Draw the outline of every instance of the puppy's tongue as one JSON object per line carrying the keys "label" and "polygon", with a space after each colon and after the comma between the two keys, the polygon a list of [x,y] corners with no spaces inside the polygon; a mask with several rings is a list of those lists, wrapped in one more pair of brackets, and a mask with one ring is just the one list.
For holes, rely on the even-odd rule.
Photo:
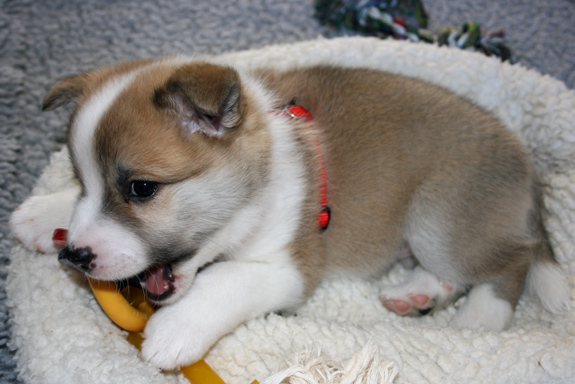
{"label": "puppy's tongue", "polygon": [[144,275],[141,279],[141,286],[147,296],[154,300],[159,301],[164,300],[172,294],[174,290],[174,278],[171,265],[167,263],[161,263],[155,265],[144,273]]}

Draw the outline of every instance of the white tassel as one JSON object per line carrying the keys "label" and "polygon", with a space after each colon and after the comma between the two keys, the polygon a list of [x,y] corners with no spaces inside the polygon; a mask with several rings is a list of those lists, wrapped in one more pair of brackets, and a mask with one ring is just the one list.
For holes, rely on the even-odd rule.
{"label": "white tassel", "polygon": [[289,364],[288,368],[265,379],[264,384],[391,384],[399,372],[394,362],[382,361],[376,346],[369,342],[365,347],[358,351],[354,355],[343,368],[337,365],[333,360],[326,356],[313,356],[308,352],[295,356]]}

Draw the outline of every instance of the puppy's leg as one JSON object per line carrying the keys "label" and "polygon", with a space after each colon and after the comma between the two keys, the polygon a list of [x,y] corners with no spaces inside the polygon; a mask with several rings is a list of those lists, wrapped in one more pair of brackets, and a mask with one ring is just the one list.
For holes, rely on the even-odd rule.
{"label": "puppy's leg", "polygon": [[386,287],[382,292],[381,299],[384,306],[389,310],[401,315],[408,315],[415,316],[424,315],[436,310],[442,309],[456,300],[464,291],[464,287],[442,281],[431,273],[418,266],[413,271],[407,280],[398,285]]}
{"label": "puppy's leg", "polygon": [[492,276],[477,283],[471,290],[467,299],[453,319],[451,324],[455,327],[499,332],[509,327],[511,324],[515,307],[524,289],[527,274],[533,250],[538,244],[529,243],[523,244],[511,240],[506,243],[507,245],[494,246],[492,254],[487,256],[488,260],[499,261],[501,266],[498,270],[488,271],[488,266],[484,266],[484,270]]}
{"label": "puppy's leg", "polygon": [[303,299],[304,283],[295,266],[287,263],[281,265],[258,262],[244,262],[231,261],[215,263],[198,274],[189,292],[180,300],[174,304],[160,308],[149,320],[145,329],[145,340],[142,346],[142,357],[161,369],[172,369],[198,361],[219,338],[232,331],[246,320],[265,313],[298,305]]}
{"label": "puppy's leg", "polygon": [[9,222],[12,234],[17,239],[29,249],[44,253],[56,253],[57,251],[52,240],[52,236],[55,229],[60,228],[68,228],[76,201],[80,193],[80,187],[76,185],[53,194],[30,197],[14,211]]}

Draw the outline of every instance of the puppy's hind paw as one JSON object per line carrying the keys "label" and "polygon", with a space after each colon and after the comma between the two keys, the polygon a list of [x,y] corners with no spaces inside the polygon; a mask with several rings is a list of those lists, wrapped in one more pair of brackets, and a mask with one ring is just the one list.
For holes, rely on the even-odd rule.
{"label": "puppy's hind paw", "polygon": [[461,294],[461,290],[454,286],[446,283],[440,280],[434,275],[420,267],[416,267],[407,280],[400,284],[384,288],[381,297],[382,302],[385,308],[399,315],[420,316],[425,315],[437,309],[440,309],[451,303]]}
{"label": "puppy's hind paw", "polygon": [[493,290],[493,287],[487,284],[477,286],[473,287],[467,299],[460,308],[451,322],[451,326],[455,328],[500,332],[508,328],[512,322],[513,314],[513,308],[509,302],[496,296]]}
{"label": "puppy's hind paw", "polygon": [[382,304],[389,310],[399,315],[424,315],[430,312],[433,308],[434,304],[434,300],[430,300],[429,296],[422,294],[416,294],[408,293],[406,297],[401,297],[404,299],[390,298],[384,295],[381,296]]}

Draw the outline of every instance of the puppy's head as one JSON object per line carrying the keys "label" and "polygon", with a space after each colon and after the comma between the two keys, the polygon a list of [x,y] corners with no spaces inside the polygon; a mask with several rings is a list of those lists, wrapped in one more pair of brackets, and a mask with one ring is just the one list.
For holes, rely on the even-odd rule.
{"label": "puppy's head", "polygon": [[71,119],[68,143],[74,168],[82,186],[82,193],[77,203],[69,229],[68,246],[60,253],[60,259],[97,279],[120,280],[138,277],[151,298],[160,301],[174,301],[186,290],[198,269],[212,261],[234,244],[233,224],[253,206],[266,182],[270,167],[269,140],[265,128],[267,111],[256,103],[248,88],[234,69],[203,62],[182,63],[175,59],[155,62],[136,62],[64,79],[55,84],[44,99],[43,108],[49,110],[71,101],[76,101],[76,108]]}

